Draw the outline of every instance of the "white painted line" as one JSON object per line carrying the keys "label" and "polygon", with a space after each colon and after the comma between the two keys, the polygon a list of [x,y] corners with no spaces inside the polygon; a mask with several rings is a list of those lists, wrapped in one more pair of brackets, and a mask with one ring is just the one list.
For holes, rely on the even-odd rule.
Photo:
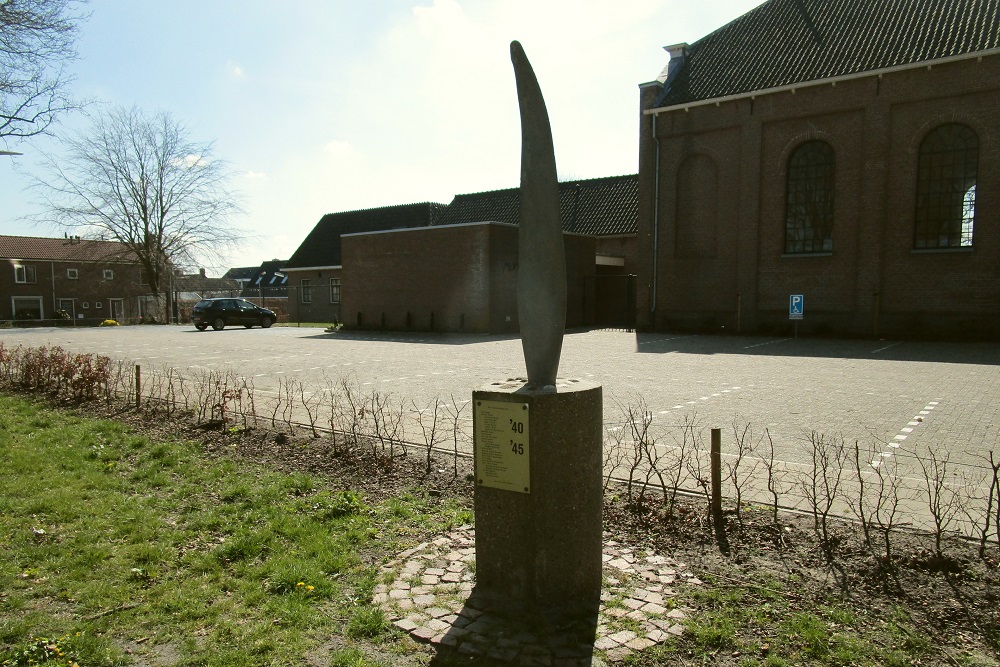
{"label": "white painted line", "polygon": [[261,377],[265,376],[264,372],[259,374],[256,374],[252,377]]}
{"label": "white painted line", "polygon": [[901,441],[906,439],[908,437],[905,435],[896,435],[895,437],[894,435],[894,440]]}
{"label": "white painted line", "polygon": [[901,429],[901,432],[906,433],[910,433],[914,430],[913,428],[908,426]]}
{"label": "white painted line", "polygon": [[744,349],[750,349],[765,346],[781,343],[792,339],[788,338],[784,338],[786,339],[781,339],[773,341],[770,341],[753,345],[745,346]]}
{"label": "white painted line", "polygon": [[901,342],[896,342],[883,347],[872,351],[872,355],[880,352],[891,348],[901,344]]}

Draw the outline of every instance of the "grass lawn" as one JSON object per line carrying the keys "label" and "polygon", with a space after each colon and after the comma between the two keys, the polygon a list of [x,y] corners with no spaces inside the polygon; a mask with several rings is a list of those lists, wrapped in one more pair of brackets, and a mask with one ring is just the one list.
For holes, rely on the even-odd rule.
{"label": "grass lawn", "polygon": [[[381,612],[368,605],[381,560],[416,543],[422,535],[471,521],[470,511],[454,502],[403,491],[389,500],[371,503],[351,491],[334,489],[305,474],[281,474],[250,464],[205,456],[191,443],[151,441],[121,423],[79,417],[19,398],[0,396],[0,662],[4,665],[57,664],[81,666],[139,664],[235,666],[307,664],[314,652],[322,664],[359,666],[394,662],[393,653],[416,650],[408,641],[384,641],[392,635]],[[386,655],[375,663],[356,649],[355,640],[382,647]]]}

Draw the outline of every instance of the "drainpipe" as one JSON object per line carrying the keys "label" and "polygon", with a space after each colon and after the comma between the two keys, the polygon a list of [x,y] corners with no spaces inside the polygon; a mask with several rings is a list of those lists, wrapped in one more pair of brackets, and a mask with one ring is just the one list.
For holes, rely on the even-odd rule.
{"label": "drainpipe", "polygon": [[654,208],[652,220],[653,230],[652,271],[651,306],[651,326],[656,329],[656,320],[658,276],[658,231],[659,223],[658,219],[660,191],[660,146],[657,134],[657,114],[652,114],[652,130],[654,145]]}
{"label": "drainpipe", "polygon": [[51,314],[54,316],[57,309],[56,294],[56,282],[55,277],[54,262],[50,262],[51,281],[52,303],[52,309]]}

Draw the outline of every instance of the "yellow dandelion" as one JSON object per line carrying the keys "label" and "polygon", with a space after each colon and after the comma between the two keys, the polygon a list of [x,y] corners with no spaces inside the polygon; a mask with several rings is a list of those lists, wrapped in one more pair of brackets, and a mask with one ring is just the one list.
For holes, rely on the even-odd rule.
{"label": "yellow dandelion", "polygon": [[296,587],[301,587],[305,585],[303,581],[302,583],[301,581],[296,584]]}
{"label": "yellow dandelion", "polygon": [[315,587],[311,585],[309,585],[305,587],[307,591],[313,591]]}

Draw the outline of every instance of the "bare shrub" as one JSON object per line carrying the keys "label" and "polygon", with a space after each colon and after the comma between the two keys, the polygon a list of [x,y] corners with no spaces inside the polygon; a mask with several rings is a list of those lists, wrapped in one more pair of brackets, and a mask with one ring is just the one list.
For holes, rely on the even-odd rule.
{"label": "bare shrub", "polygon": [[307,391],[303,382],[299,381],[295,381],[295,390],[299,397],[299,402],[305,411],[309,426],[313,437],[318,438],[320,434],[317,428],[317,423],[319,419],[321,407],[323,400],[323,392],[313,392]]}
{"label": "bare shrub", "polygon": [[433,452],[442,437],[439,428],[441,419],[439,398],[435,396],[424,408],[419,408],[415,402],[411,401],[418,425],[421,431],[425,453],[425,474],[429,474],[432,469],[432,461]]}
{"label": "bare shrub", "polygon": [[694,456],[697,456],[697,444],[696,421],[694,417],[685,414],[684,420],[681,425],[679,438],[675,433],[672,437],[674,444],[674,450],[668,466],[670,481],[669,487],[665,495],[666,516],[672,517],[676,507],[677,496],[681,488],[691,451],[695,450]]}
{"label": "bare shrub", "polygon": [[711,524],[711,495],[710,464],[703,460],[701,447],[696,447],[687,460],[685,464],[687,472],[704,497],[707,521]]}
{"label": "bare shrub", "polygon": [[615,472],[624,461],[626,456],[625,445],[625,435],[626,431],[624,425],[616,425],[605,429],[605,435],[602,447],[602,469],[604,473],[603,489],[606,494],[614,478]]}
{"label": "bare shrub", "polygon": [[741,422],[738,418],[734,418],[732,425],[735,447],[731,457],[727,458],[726,469],[726,477],[730,483],[734,494],[735,514],[738,522],[742,525],[743,519],[742,511],[744,494],[750,490],[750,485],[762,463],[760,459],[755,457],[756,451],[763,436],[755,438],[750,422]]}
{"label": "bare shrub", "polygon": [[827,559],[832,561],[835,544],[830,533],[831,517],[840,494],[844,465],[847,460],[847,450],[842,439],[832,439],[815,431],[810,434],[809,440],[810,466],[800,479],[800,485],[814,519],[814,529]]}
{"label": "bare shrub", "polygon": [[866,547],[871,548],[873,544],[873,527],[884,496],[878,488],[874,493],[872,487],[875,480],[868,480],[875,475],[871,463],[881,453],[875,443],[870,443],[864,451],[861,447],[860,443],[856,440],[851,450],[851,460],[858,484],[856,492],[847,497],[848,507],[861,526]]}
{"label": "bare shrub", "polygon": [[957,488],[959,482],[953,471],[949,469],[950,453],[946,451],[940,455],[928,446],[926,457],[916,456],[917,460],[922,472],[926,502],[932,521],[932,528],[935,555],[943,558],[942,545],[944,534],[951,529],[961,510],[961,498]]}
{"label": "bare shrub", "polygon": [[[402,402],[397,400],[390,394],[373,390],[368,399],[368,404],[372,422],[374,439],[372,452],[377,457],[381,457],[384,462],[391,462],[396,456],[395,448],[402,443],[404,437],[403,422],[404,408]],[[378,450],[373,446],[377,442]]]}
{"label": "bare shrub", "polygon": [[772,523],[776,526],[779,524],[779,505],[781,496],[789,490],[790,486],[783,483],[776,464],[773,439],[769,433],[769,429],[765,428],[764,437],[768,443],[767,458],[761,457],[761,462],[766,472],[766,477],[767,489],[771,496]]}
{"label": "bare shrub", "polygon": [[453,449],[453,475],[457,477],[459,473],[458,466],[459,455],[461,443],[466,443],[471,439],[462,427],[463,419],[462,415],[466,406],[470,404],[468,401],[460,403],[456,400],[455,395],[450,395],[450,401],[445,407],[451,426]]}

